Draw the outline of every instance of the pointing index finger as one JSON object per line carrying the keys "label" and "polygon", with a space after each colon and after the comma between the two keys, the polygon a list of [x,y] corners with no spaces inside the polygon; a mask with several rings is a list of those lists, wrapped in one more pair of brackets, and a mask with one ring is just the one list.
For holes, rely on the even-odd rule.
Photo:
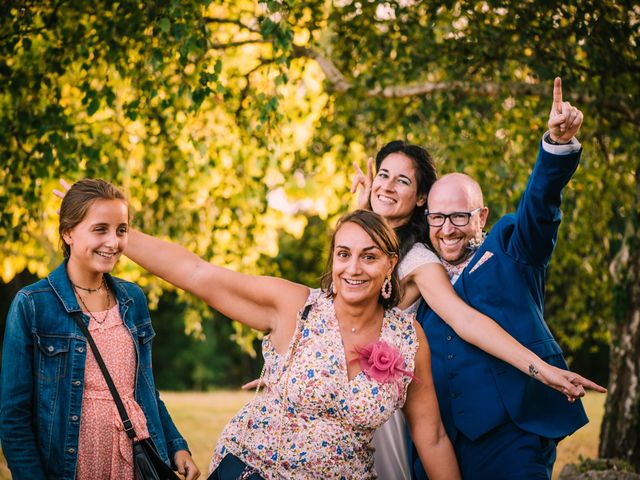
{"label": "pointing index finger", "polygon": [[553,94],[553,107],[556,113],[560,114],[562,111],[563,98],[562,95],[562,83],[560,77],[556,77],[554,81]]}

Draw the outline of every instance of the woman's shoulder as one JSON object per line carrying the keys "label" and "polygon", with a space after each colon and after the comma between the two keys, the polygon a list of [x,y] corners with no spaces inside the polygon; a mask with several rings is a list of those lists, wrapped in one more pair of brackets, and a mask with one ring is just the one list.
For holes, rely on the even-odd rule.
{"label": "woman's shoulder", "polygon": [[387,324],[385,337],[393,344],[404,354],[410,356],[407,358],[413,358],[419,345],[418,334],[416,327],[415,313],[409,313],[396,307],[387,311]]}
{"label": "woman's shoulder", "polygon": [[441,263],[437,255],[423,243],[417,241],[401,261],[398,267],[398,272],[401,278],[402,278],[408,275],[417,268],[425,264],[432,263]]}
{"label": "woman's shoulder", "polygon": [[424,243],[420,242],[416,242],[409,251],[405,257],[406,258],[410,257],[414,257],[426,259],[434,263],[440,263],[439,258],[433,250]]}
{"label": "woman's shoulder", "polygon": [[50,284],[46,278],[43,278],[34,283],[33,283],[22,288],[18,291],[16,295],[16,299],[21,298],[27,297],[38,293],[49,292],[53,292]]}
{"label": "woman's shoulder", "polygon": [[325,301],[329,298],[324,291],[320,288],[309,288],[309,294],[305,302],[305,306],[316,303],[321,299],[325,300]]}
{"label": "woman's shoulder", "polygon": [[403,333],[404,334],[410,333],[415,330],[415,323],[416,315],[415,311],[411,312],[412,311],[403,310],[398,307],[394,307],[385,311],[388,325],[390,330]]}
{"label": "woman's shoulder", "polygon": [[120,287],[128,292],[135,293],[143,293],[142,289],[137,283],[124,279],[110,275],[109,277],[117,287]]}
{"label": "woman's shoulder", "polygon": [[116,290],[116,297],[120,297],[123,293],[125,297],[130,297],[136,302],[147,304],[147,300],[146,295],[140,286],[136,283],[131,281],[116,277],[110,275],[110,280],[112,281],[114,286]]}
{"label": "woman's shoulder", "polygon": [[47,306],[52,303],[53,290],[45,278],[20,289],[12,299],[10,309],[6,318],[17,316],[26,317],[31,317],[35,312],[39,305]]}

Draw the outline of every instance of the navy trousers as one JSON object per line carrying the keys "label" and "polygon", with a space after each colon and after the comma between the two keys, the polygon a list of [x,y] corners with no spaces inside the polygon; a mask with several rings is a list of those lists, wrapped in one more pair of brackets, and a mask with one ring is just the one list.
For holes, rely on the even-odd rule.
{"label": "navy trousers", "polygon": [[556,458],[556,448],[557,442],[523,430],[511,422],[501,425],[472,442],[460,432],[454,443],[456,454],[464,480],[526,480],[531,479],[550,480],[554,463]]}
{"label": "navy trousers", "polygon": [[[464,480],[526,480],[531,479],[550,480],[552,476],[552,471],[556,456],[556,441],[542,437],[538,435],[524,431],[510,421],[492,430],[474,441],[469,439],[459,432],[453,444],[462,475]],[[413,444],[411,459],[413,463],[412,480],[429,480],[418,458],[417,452]]]}

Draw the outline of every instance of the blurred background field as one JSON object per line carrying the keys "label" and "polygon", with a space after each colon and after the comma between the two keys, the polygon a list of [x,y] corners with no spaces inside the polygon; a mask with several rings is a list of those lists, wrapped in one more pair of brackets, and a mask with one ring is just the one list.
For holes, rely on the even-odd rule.
{"label": "blurred background field", "polygon": [[[225,424],[241,406],[252,398],[253,393],[234,390],[222,390],[204,393],[198,392],[165,392],[161,394],[176,424],[189,443],[196,463],[203,472],[207,471],[212,451]],[[579,456],[593,458],[597,455],[598,437],[604,407],[605,395],[588,394],[583,401],[591,422],[586,426],[560,444],[554,476],[555,479],[565,463],[577,461]],[[7,480],[11,478],[3,457],[0,456],[0,480]]]}

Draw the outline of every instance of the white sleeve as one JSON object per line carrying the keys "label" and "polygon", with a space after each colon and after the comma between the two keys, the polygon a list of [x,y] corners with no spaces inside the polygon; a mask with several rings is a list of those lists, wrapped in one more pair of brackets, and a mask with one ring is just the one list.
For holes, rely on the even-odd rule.
{"label": "white sleeve", "polygon": [[551,144],[544,139],[548,132],[543,136],[542,144],[542,148],[549,153],[557,155],[567,155],[576,152],[580,150],[581,146],[580,142],[574,137],[567,144],[555,145]]}
{"label": "white sleeve", "polygon": [[404,278],[417,268],[425,264],[432,263],[441,263],[437,255],[423,244],[421,243],[416,243],[401,261],[398,267],[398,272],[400,279]]}

